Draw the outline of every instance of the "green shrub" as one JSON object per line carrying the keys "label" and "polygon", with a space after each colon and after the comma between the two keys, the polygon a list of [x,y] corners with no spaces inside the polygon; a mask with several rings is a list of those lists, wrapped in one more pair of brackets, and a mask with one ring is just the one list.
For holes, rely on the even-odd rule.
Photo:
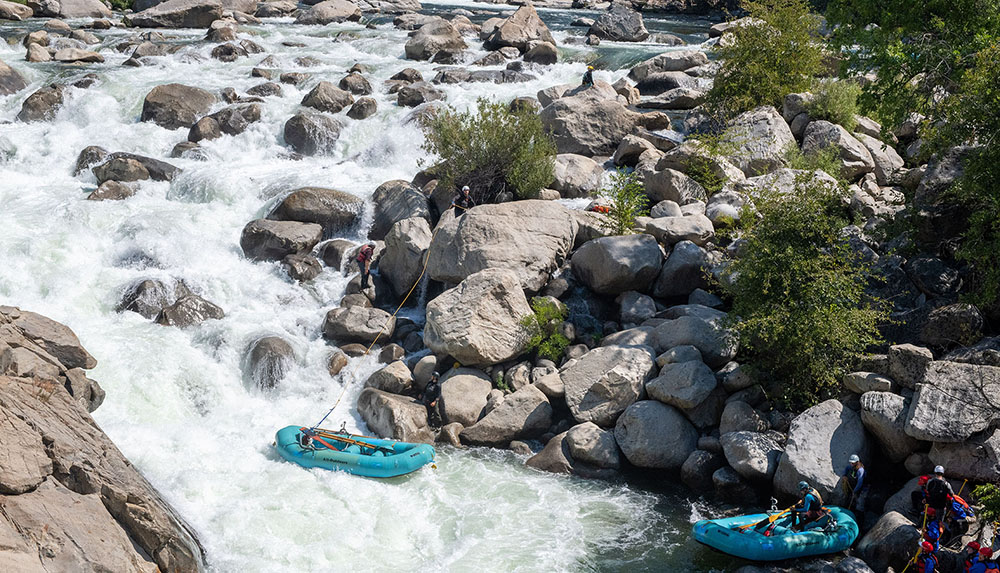
{"label": "green shrub", "polygon": [[742,26],[728,32],[726,39],[716,49],[723,63],[708,96],[708,105],[718,117],[729,117],[763,105],[771,105],[780,109],[785,95],[806,90],[812,85],[815,77],[823,71],[823,47],[817,40],[820,22],[819,17],[810,12],[808,4],[803,0],[749,0],[743,4],[749,13],[759,24]]}
{"label": "green shrub", "polygon": [[611,175],[609,185],[596,192],[598,196],[607,199],[610,204],[608,216],[602,223],[607,231],[614,235],[624,235],[633,233],[636,217],[648,215],[648,198],[636,173],[620,169],[615,173]]}
{"label": "green shrub", "polygon": [[721,190],[728,181],[709,157],[724,157],[737,151],[737,146],[731,141],[724,141],[721,132],[712,134],[699,134],[689,141],[697,144],[701,153],[690,156],[685,165],[685,174],[691,178],[705,189],[709,197]]}
{"label": "green shrub", "polygon": [[536,196],[541,189],[552,183],[556,147],[550,136],[546,133],[537,114],[526,110],[511,112],[506,104],[479,98],[476,111],[462,112],[449,108],[424,121],[425,139],[424,150],[439,157],[442,161],[435,168],[441,186],[456,189],[468,184],[476,204],[496,202],[501,194],[509,192],[520,198]]}
{"label": "green shrub", "polygon": [[858,99],[862,92],[862,87],[851,81],[840,80],[829,82],[820,82],[815,92],[815,99],[807,105],[807,110],[811,119],[828,121],[843,126],[848,132],[853,132],[858,123],[856,117],[859,113]]}
{"label": "green shrub", "polygon": [[534,297],[531,302],[533,314],[522,319],[521,324],[530,334],[530,339],[528,345],[529,350],[534,350],[539,357],[548,359],[558,364],[571,341],[559,332],[560,325],[566,320],[567,312],[566,307],[543,297]]}
{"label": "green shrub", "polygon": [[858,356],[879,340],[877,326],[888,318],[881,302],[865,296],[866,268],[853,254],[840,230],[847,224],[840,188],[814,182],[811,177],[802,177],[792,189],[762,190],[755,200],[757,215],[740,218],[747,227],[739,258],[733,260],[727,271],[734,283],[731,291],[734,303],[730,316],[742,318],[733,325],[739,334],[743,350],[752,368],[770,375],[782,384],[783,400],[791,407],[807,406],[835,394],[843,375]]}
{"label": "green shrub", "polygon": [[982,524],[1000,521],[1000,488],[993,484],[984,484],[973,488],[973,494],[979,507],[977,514],[978,519]]}
{"label": "green shrub", "polygon": [[793,142],[785,152],[785,160],[789,168],[808,171],[822,170],[837,180],[840,185],[846,187],[848,183],[842,176],[842,164],[839,148],[831,144],[821,149],[805,153]]}
{"label": "green shrub", "polygon": [[115,10],[122,11],[132,9],[135,0],[110,0],[111,8]]}

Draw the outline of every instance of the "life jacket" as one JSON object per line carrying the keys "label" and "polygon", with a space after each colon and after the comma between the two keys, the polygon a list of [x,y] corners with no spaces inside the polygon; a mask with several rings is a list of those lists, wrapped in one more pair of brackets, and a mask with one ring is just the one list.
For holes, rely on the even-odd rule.
{"label": "life jacket", "polygon": [[934,547],[935,552],[939,549],[939,541],[944,528],[940,521],[936,518],[933,519],[926,522],[926,529],[924,537],[926,541],[930,542]]}
{"label": "life jacket", "polygon": [[956,495],[948,495],[951,505],[950,510],[956,519],[964,519],[970,516],[974,517],[974,513],[968,503],[962,498],[956,494]]}
{"label": "life jacket", "polygon": [[373,249],[367,245],[363,245],[359,251],[356,258],[357,261],[363,263],[369,261],[372,257],[374,253]]}
{"label": "life jacket", "polygon": [[971,568],[979,562],[978,557],[978,553],[972,555],[964,561],[964,572],[969,573]]}
{"label": "life jacket", "polygon": [[986,570],[1000,570],[1000,566],[994,561],[993,560],[989,560],[984,562]]}
{"label": "life jacket", "polygon": [[934,554],[924,554],[918,559],[917,568],[918,573],[930,573],[933,571],[937,570],[938,560]]}

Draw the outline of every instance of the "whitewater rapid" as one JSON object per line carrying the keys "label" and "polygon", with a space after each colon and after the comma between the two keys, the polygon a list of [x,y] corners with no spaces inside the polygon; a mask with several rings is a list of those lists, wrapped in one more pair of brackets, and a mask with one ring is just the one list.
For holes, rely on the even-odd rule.
{"label": "whitewater rapid", "polygon": [[[306,185],[334,187],[367,199],[384,180],[411,178],[421,167],[420,132],[381,87],[384,80],[404,67],[418,68],[429,81],[437,65],[401,59],[406,33],[381,20],[374,31],[358,24],[303,27],[282,18],[240,31],[267,51],[229,64],[212,59],[202,31],[163,31],[181,50],[140,69],[121,66],[127,55],[106,47],[135,33],[124,29],[101,32],[106,62],[81,69],[52,63],[27,64],[22,46],[0,42],[0,57],[30,80],[29,90],[0,99],[0,303],[36,311],[71,326],[100,364],[89,374],[105,388],[108,397],[93,418],[197,532],[205,547],[210,568],[217,572],[389,571],[617,571],[706,570],[727,563],[694,547],[686,535],[693,509],[685,497],[657,483],[624,485],[557,476],[528,469],[515,454],[495,450],[439,448],[437,466],[397,480],[378,481],[300,467],[280,461],[271,448],[274,432],[287,424],[314,424],[347,388],[345,397],[326,425],[364,429],[352,405],[363,381],[378,366],[372,357],[356,359],[334,379],[325,370],[329,348],[319,332],[324,314],[343,296],[347,278],[328,269],[306,285],[289,280],[277,264],[245,260],[238,241],[245,223],[266,214],[283,192]],[[265,80],[250,77],[250,70],[268,54],[278,58],[284,71],[303,71],[336,83],[355,62],[365,64],[380,111],[363,122],[341,118],[347,124],[332,156],[291,160],[279,134],[307,90],[282,84],[283,96],[265,99],[263,119],[239,136],[201,142],[209,160],[169,159],[170,150],[187,135],[137,121],[145,94],[155,86],[176,81],[214,91],[231,86],[241,93]],[[92,174],[72,175],[78,153],[89,144],[164,159],[184,170],[172,183],[144,182],[135,196],[123,201],[85,201],[97,184]],[[441,85],[451,105],[466,109],[480,97],[508,100],[559,83],[578,82],[588,61],[635,61],[665,48],[648,44],[636,47],[611,44],[597,52],[583,45],[564,49],[562,63],[532,72],[540,77],[528,83]],[[125,286],[142,279],[183,280],[192,290],[225,309],[226,317],[186,329],[163,327],[133,313],[114,310]],[[241,365],[247,346],[262,335],[278,334],[294,345],[297,363],[275,390],[263,392],[245,382]],[[14,120],[25,97],[48,82],[68,82],[90,71],[99,75],[98,84],[86,90],[71,88],[54,121],[26,124]],[[571,14],[541,11],[560,43],[579,31],[566,31]],[[39,28],[40,21],[2,25],[4,36]],[[306,54],[319,60],[319,66],[297,69],[293,59]],[[469,62],[484,54],[479,41],[470,41]],[[510,11],[512,7],[466,3],[466,8]],[[626,72],[600,71],[598,77],[613,82]]]}

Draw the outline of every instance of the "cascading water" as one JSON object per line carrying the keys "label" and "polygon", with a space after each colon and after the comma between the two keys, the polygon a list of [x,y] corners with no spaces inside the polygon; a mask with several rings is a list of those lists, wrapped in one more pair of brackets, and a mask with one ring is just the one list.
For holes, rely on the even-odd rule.
{"label": "cascading water", "polygon": [[[526,468],[516,454],[486,449],[439,449],[438,468],[383,482],[285,464],[270,448],[275,430],[290,423],[314,424],[346,388],[346,395],[327,425],[363,429],[352,406],[364,378],[378,367],[373,357],[355,359],[334,379],[326,371],[327,346],[319,334],[323,316],[343,295],[348,279],[329,269],[306,285],[290,281],[277,264],[248,261],[238,245],[245,223],[266,214],[284,191],[307,185],[335,187],[366,199],[382,181],[409,178],[421,168],[420,131],[378,86],[403,67],[417,67],[429,80],[436,65],[401,59],[406,33],[384,23],[372,30],[358,24],[305,27],[280,19],[242,30],[291,71],[298,56],[310,55],[320,64],[299,70],[335,82],[357,61],[365,65],[379,105],[378,115],[363,121],[349,120],[332,156],[291,160],[281,138],[283,122],[297,110],[306,90],[283,84],[283,95],[266,99],[262,120],[238,136],[202,142],[208,160],[168,159],[172,146],[186,138],[186,130],[169,131],[138,119],[144,95],[154,86],[175,81],[214,91],[233,86],[239,93],[264,81],[249,74],[263,54],[225,64],[209,57],[212,46],[201,42],[202,31],[164,31],[181,49],[138,69],[121,65],[127,56],[109,47],[136,32],[122,28],[100,33],[107,62],[82,69],[52,63],[26,64],[22,46],[0,43],[0,57],[26,75],[32,87],[0,101],[0,160],[0,302],[39,312],[70,325],[100,364],[91,374],[107,389],[107,401],[93,416],[103,429],[200,534],[213,572],[398,570],[465,571],[624,571],[726,568],[728,560],[697,548],[687,537],[691,507],[680,493],[663,493],[663,484],[625,486],[545,474]],[[90,144],[169,160],[184,172],[171,183],[144,182],[135,196],[123,201],[87,201],[83,199],[96,185],[92,174],[72,175],[78,152]],[[159,326],[135,313],[114,311],[125,287],[144,278],[178,280],[225,310],[226,318],[183,329]],[[577,82],[594,50],[581,46],[565,50],[563,63],[532,71],[539,79],[521,84],[478,83],[440,86],[453,106],[468,107],[479,97],[511,99],[558,83]],[[264,392],[245,382],[242,357],[251,341],[272,333],[292,342],[297,358],[276,388]],[[89,71],[100,78],[90,89],[70,88],[54,122],[15,122],[23,98],[53,80],[65,83]],[[653,45],[627,46],[609,43],[598,52],[604,61],[631,63],[665,48]],[[562,42],[573,14],[541,11]],[[0,27],[7,37],[39,28],[40,20]],[[505,6],[466,4],[469,9],[511,10]],[[601,79],[616,80],[626,72],[599,72]],[[469,61],[484,54],[474,40]],[[668,21],[650,25],[673,30]]]}

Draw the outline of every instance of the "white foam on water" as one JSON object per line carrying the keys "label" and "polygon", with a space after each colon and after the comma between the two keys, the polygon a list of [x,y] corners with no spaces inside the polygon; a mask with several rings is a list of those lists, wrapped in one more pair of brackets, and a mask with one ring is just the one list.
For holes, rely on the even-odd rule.
{"label": "white foam on water", "polygon": [[[264,81],[249,74],[265,53],[226,64],[210,58],[211,45],[185,42],[201,38],[201,31],[163,31],[183,45],[178,53],[137,69],[121,66],[129,54],[103,49],[107,63],[86,68],[101,78],[90,90],[71,88],[55,121],[26,124],[14,120],[25,96],[53,79],[83,74],[51,64],[26,64],[21,48],[0,43],[0,57],[26,74],[33,88],[0,100],[3,134],[18,150],[0,169],[0,302],[38,312],[70,325],[100,364],[89,374],[107,390],[107,399],[93,417],[126,455],[198,531],[214,572],[384,571],[539,571],[604,570],[636,563],[649,570],[679,533],[657,506],[660,497],[629,488],[538,472],[510,452],[439,447],[437,466],[400,479],[380,481],[303,468],[280,460],[271,447],[275,431],[288,424],[313,424],[345,393],[326,425],[364,429],[353,406],[364,379],[378,367],[373,357],[355,359],[335,378],[325,371],[330,348],[321,337],[322,318],[343,294],[349,277],[328,269],[308,285],[291,282],[276,264],[245,260],[238,242],[246,222],[264,216],[285,191],[304,185],[335,187],[367,199],[380,182],[411,178],[420,168],[422,137],[417,127],[400,123],[407,114],[381,86],[383,81],[404,67],[416,67],[429,81],[438,65],[401,59],[406,33],[385,24],[372,31],[355,24],[303,27],[275,21],[255,28],[252,38],[282,63],[282,71],[302,71],[336,83],[355,62],[366,63],[380,112],[364,122],[337,116],[346,126],[333,156],[289,160],[281,137],[283,122],[296,111],[306,90],[282,84],[283,96],[266,99],[262,120],[240,135],[202,143],[209,160],[169,159],[170,150],[188,134],[138,121],[144,95],[156,85],[177,81],[215,91],[230,86],[241,92]],[[144,182],[135,196],[123,201],[84,201],[97,184],[92,174],[72,175],[78,152],[90,145],[162,158],[184,170],[173,182]],[[226,317],[186,329],[161,327],[134,313],[115,313],[115,306],[127,285],[145,278],[179,280],[226,311]],[[578,82],[585,65],[581,60],[530,71],[539,78],[522,84],[442,85],[450,104],[467,110],[480,97],[511,99],[559,83]],[[278,388],[265,392],[247,385],[240,367],[248,344],[271,333],[291,341],[297,361]],[[300,68],[293,61],[304,54],[317,59],[320,65]],[[478,41],[470,41],[469,62],[485,54]],[[129,35],[126,29],[102,35],[106,43]],[[305,42],[306,48],[286,47],[282,42]],[[612,81],[625,73],[605,72]]]}

